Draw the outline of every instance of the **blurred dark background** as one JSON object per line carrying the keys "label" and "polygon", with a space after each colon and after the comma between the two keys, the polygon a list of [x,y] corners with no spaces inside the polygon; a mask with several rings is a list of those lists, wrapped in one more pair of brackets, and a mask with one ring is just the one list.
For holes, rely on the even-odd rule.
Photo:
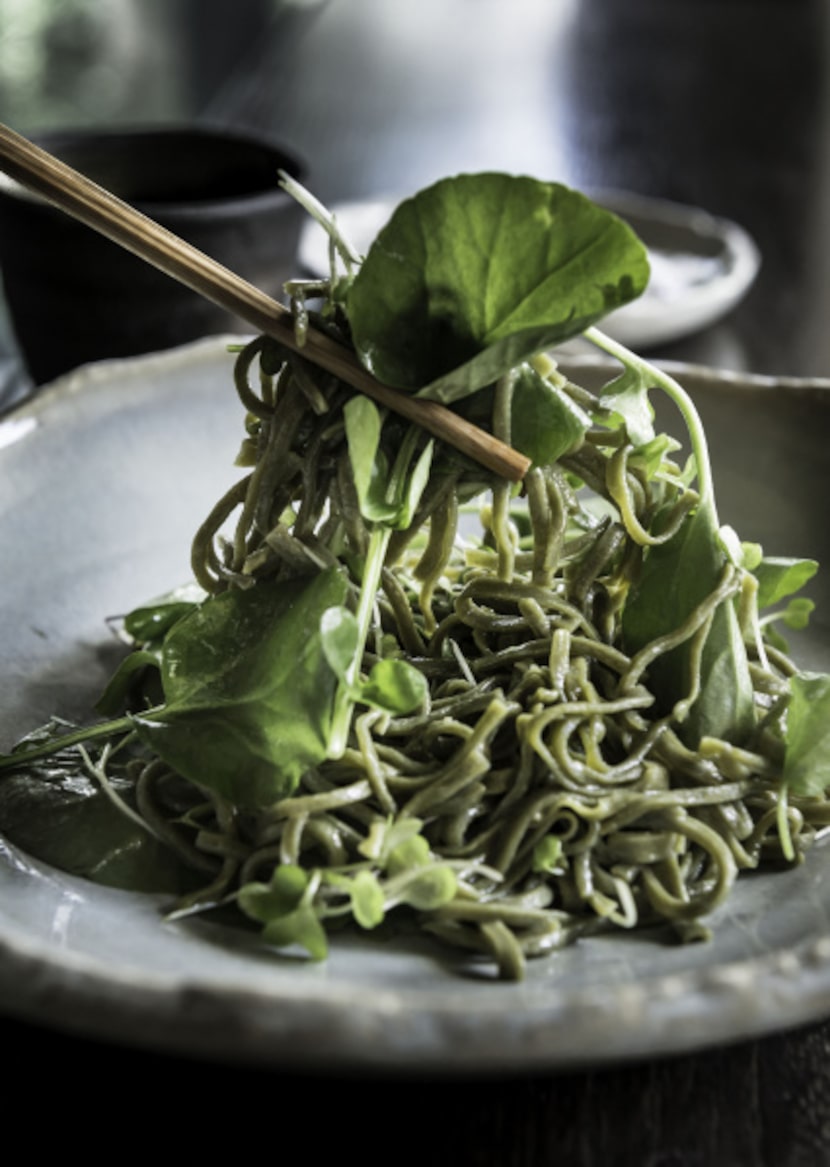
{"label": "blurred dark background", "polygon": [[[654,354],[770,373],[817,375],[830,372],[830,344],[823,324],[830,304],[828,269],[830,150],[827,83],[828,31],[827,0],[462,0],[422,0],[413,5],[381,0],[97,0],[0,0],[0,119],[24,133],[67,126],[198,121],[264,131],[298,153],[309,165],[308,183],[325,202],[407,192],[453,171],[492,168],[526,172],[586,187],[609,187],[677,200],[732,218],[752,232],[763,253],[763,270],[746,302],[728,319],[702,335]],[[14,344],[0,323],[0,345],[7,354]]]}

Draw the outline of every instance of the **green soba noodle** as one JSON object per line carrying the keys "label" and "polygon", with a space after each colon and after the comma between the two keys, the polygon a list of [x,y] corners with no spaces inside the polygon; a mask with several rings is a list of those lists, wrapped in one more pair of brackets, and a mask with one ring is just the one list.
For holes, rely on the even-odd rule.
{"label": "green soba noodle", "polygon": [[[192,863],[213,865],[205,890],[182,903],[181,913],[234,897],[241,885],[269,879],[277,864],[350,873],[368,862],[361,846],[379,822],[418,819],[434,862],[450,867],[458,881],[450,902],[418,914],[420,926],[448,944],[493,958],[502,977],[519,978],[526,958],[555,950],[585,932],[666,922],[683,935],[724,900],[740,871],[783,856],[778,817],[781,759],[772,737],[753,751],[710,739],[693,751],[677,736],[677,709],[665,714],[647,684],[652,661],[684,641],[701,647],[717,606],[740,591],[740,571],[727,565],[716,588],[675,631],[629,656],[621,647],[620,614],[633,563],[649,537],[650,518],[671,482],[671,510],[659,538],[675,532],[697,498],[668,463],[657,486],[635,468],[619,429],[598,428],[579,452],[528,474],[522,498],[500,481],[476,501],[482,527],[471,528],[469,500],[483,489],[481,471],[455,458],[431,481],[412,525],[390,544],[364,669],[381,653],[404,656],[428,679],[428,699],[417,713],[401,717],[375,710],[358,712],[343,756],[308,769],[295,793],[256,815],[238,815],[215,795],[190,814],[188,828],[170,826],[164,798],[175,777],[156,759],[144,765],[138,783],[140,812]],[[237,357],[235,383],[249,419],[245,450],[253,470],[214,507],[193,542],[193,573],[206,591],[217,593],[267,577],[292,577],[333,563],[336,544],[342,560],[365,551],[370,535],[357,503],[342,423],[343,387],[288,356],[277,375],[259,373],[258,392],[249,383],[258,358],[271,344],[260,337]],[[830,817],[824,799],[792,797],[786,810],[791,841],[799,854]],[[781,653],[753,664],[754,685],[763,703],[784,692],[791,665]],[[343,913],[342,891],[321,879],[313,901],[324,920]],[[504,421],[507,386],[493,396],[493,431],[509,439]],[[700,651],[688,696],[692,702],[699,686]],[[569,384],[565,389],[584,404],[591,395]]]}

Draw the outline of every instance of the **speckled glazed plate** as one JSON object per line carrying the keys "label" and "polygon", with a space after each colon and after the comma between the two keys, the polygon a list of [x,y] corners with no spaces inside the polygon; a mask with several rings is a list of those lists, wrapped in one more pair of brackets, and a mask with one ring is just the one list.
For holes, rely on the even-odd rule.
{"label": "speckled glazed plate", "polygon": [[[469,1073],[571,1066],[698,1047],[759,1034],[830,1014],[830,844],[820,841],[797,871],[746,877],[714,919],[712,943],[678,947],[655,936],[611,936],[585,940],[558,955],[531,963],[524,984],[504,984],[458,964],[442,950],[412,943],[336,939],[329,961],[315,965],[262,950],[254,937],[199,920],[165,925],[156,898],[103,889],[63,875],[4,844],[0,850],[0,1009],[63,1029],[163,1049],[254,1063]],[[0,421],[2,600],[0,607],[0,750],[53,714],[84,717],[112,663],[113,646],[104,619],[187,578],[189,536],[232,477],[242,418],[231,385],[231,361],[220,339],[161,356],[89,367],[53,386]],[[825,443],[830,427],[830,385],[735,377],[691,368],[679,371],[710,428],[723,519],[773,554],[813,555],[830,563],[830,537],[824,506],[830,479]],[[814,591],[825,610],[797,651],[806,668],[830,666],[827,585]],[[589,361],[580,370],[586,382],[598,374]]]}

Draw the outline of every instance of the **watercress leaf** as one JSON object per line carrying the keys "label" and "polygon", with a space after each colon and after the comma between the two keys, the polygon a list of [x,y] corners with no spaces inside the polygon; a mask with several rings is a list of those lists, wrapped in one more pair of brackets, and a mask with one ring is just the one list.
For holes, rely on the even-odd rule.
{"label": "watercress leaf", "polygon": [[251,918],[264,924],[262,935],[266,942],[277,947],[288,947],[295,944],[304,948],[313,959],[324,960],[328,952],[326,936],[312,903],[305,900],[310,878],[298,865],[284,864],[276,867],[268,884],[253,882],[244,885],[237,894],[240,909]]}
{"label": "watercress leaf", "polygon": [[551,873],[562,860],[562,843],[559,837],[548,834],[538,841],[533,849],[532,865],[534,872],[543,873]]}
{"label": "watercress leaf", "polygon": [[568,452],[579,446],[591,424],[591,417],[569,397],[558,385],[542,375],[530,364],[524,363],[519,369],[514,381],[511,408],[511,444],[530,459],[535,466],[551,465]]}
{"label": "watercress leaf", "polygon": [[241,910],[249,917],[262,923],[286,913],[292,909],[294,904],[284,908],[282,901],[273,896],[272,890],[268,884],[257,881],[252,881],[240,887],[237,897],[237,902]]}
{"label": "watercress leaf", "polygon": [[346,306],[356,350],[363,364],[385,383],[414,391],[429,385],[429,396],[451,402],[488,383],[534,354],[578,334],[601,317],[640,294],[648,279],[646,251],[626,224],[579,193],[562,186],[504,174],[488,173],[444,179],[400,204],[371,247],[350,288]]}
{"label": "watercress leaf", "polygon": [[414,834],[401,840],[389,851],[386,862],[386,868],[389,875],[394,876],[408,870],[426,865],[432,859],[428,841],[421,834]]}
{"label": "watercress leaf", "polygon": [[181,587],[133,610],[124,617],[124,630],[138,645],[158,641],[182,618],[191,612],[198,603],[204,600],[205,592],[195,584]]}
{"label": "watercress leaf", "polygon": [[393,524],[394,528],[405,530],[412,524],[416,510],[430,477],[430,472],[434,450],[434,443],[431,439],[422,450],[413,469],[404,477],[401,494]]}
{"label": "watercress leaf", "polygon": [[195,606],[195,602],[178,601],[134,610],[124,618],[124,630],[132,639],[141,644],[158,640],[180,619],[191,611]]}
{"label": "watercress leaf", "polygon": [[308,886],[309,876],[303,868],[293,864],[280,864],[275,868],[269,883],[253,881],[243,885],[239,890],[238,901],[240,908],[252,919],[265,923],[288,914],[298,906]]}
{"label": "watercress leaf", "polygon": [[793,630],[800,631],[808,627],[811,616],[815,608],[815,602],[805,597],[793,597],[788,603],[784,609],[779,611],[766,613],[760,622],[763,632],[764,639],[768,645],[785,654],[789,653],[789,644],[775,624],[782,624]]}
{"label": "watercress leaf", "polygon": [[391,821],[386,839],[388,852],[407,840],[420,833],[424,825],[423,819],[411,816]]}
{"label": "watercress leaf", "polygon": [[820,796],[830,785],[830,675],[802,673],[790,678],[790,699],[787,714],[786,747],[782,781],[793,793]]}
{"label": "watercress leaf", "polygon": [[388,469],[384,455],[379,454],[372,480],[372,488],[361,506],[361,511],[365,519],[370,522],[392,527],[396,526],[399,510],[398,506],[385,498],[385,494],[388,482]]}
{"label": "watercress leaf", "polygon": [[731,526],[723,525],[718,530],[718,539],[721,547],[732,564],[739,568],[744,566],[744,547],[736,531]]}
{"label": "watercress leaf", "polygon": [[449,866],[436,864],[423,868],[419,868],[397,893],[398,902],[405,903],[421,911],[430,911],[442,907],[453,899],[458,889],[457,877]]}
{"label": "watercress leaf", "polygon": [[[685,519],[674,536],[666,542],[648,548],[640,577],[634,585],[623,610],[622,625],[625,649],[633,654],[652,641],[677,629],[717,586],[727,560],[711,509],[702,506]],[[703,735],[738,743],[746,740],[754,724],[753,690],[746,653],[733,603],[728,601],[717,607],[703,650],[701,666],[701,690],[679,732],[689,745],[696,746]],[[659,710],[665,714],[689,695],[692,685],[690,644],[689,640],[657,658],[648,668],[648,680]]]}
{"label": "watercress leaf", "polygon": [[306,892],[310,879],[309,875],[303,868],[296,864],[279,864],[274,869],[269,885],[272,892],[278,896],[288,905],[295,906]]}
{"label": "watercress leaf", "polygon": [[252,468],[257,465],[260,445],[258,439],[252,436],[249,436],[242,439],[236,456],[233,463],[235,467],[242,469]]}
{"label": "watercress leaf", "polygon": [[379,445],[381,429],[381,421],[379,411],[373,402],[364,395],[358,394],[346,403],[343,411],[349,455],[358,498],[362,505],[370,490],[373,466]]}
{"label": "watercress leaf", "polygon": [[432,440],[426,444],[411,471],[408,464],[415,447],[413,443],[404,443],[392,474],[380,443],[382,423],[380,412],[370,399],[358,394],[343,407],[350,462],[361,512],[366,520],[403,530],[411,525],[418,504],[429,479],[434,446]]}
{"label": "watercress leaf", "polygon": [[815,608],[815,602],[807,598],[797,597],[790,600],[783,614],[783,620],[786,626],[794,630],[803,630],[808,626],[810,617]]}
{"label": "watercress leaf", "polygon": [[262,937],[265,942],[279,948],[296,945],[305,949],[311,959],[319,961],[325,960],[328,954],[328,945],[325,931],[312,905],[302,904],[295,911],[268,922],[263,928]]}
{"label": "watercress leaf", "polygon": [[337,677],[342,679],[353,661],[358,647],[359,633],[356,616],[347,608],[339,604],[328,609],[322,615],[320,625],[321,643],[327,661]]}
{"label": "watercress leaf", "polygon": [[146,650],[136,650],[122,660],[95,705],[96,712],[105,717],[112,717],[126,708],[129,695],[137,678],[149,668],[156,670],[160,669],[160,653]]}
{"label": "watercress leaf", "polygon": [[746,570],[753,572],[763,560],[763,551],[761,545],[755,542],[750,542],[742,541],[743,565]]}
{"label": "watercress leaf", "polygon": [[397,820],[388,817],[374,819],[370,826],[368,836],[358,845],[357,850],[369,859],[378,860],[382,867],[385,866],[398,846],[419,834],[423,824],[422,820],[414,817],[408,817]]}
{"label": "watercress leaf", "polygon": [[604,388],[600,397],[600,405],[611,410],[622,418],[625,424],[629,438],[635,447],[644,446],[656,437],[653,425],[654,411],[648,396],[650,385],[642,368],[634,365],[627,365],[621,374]]}
{"label": "watercress leaf", "polygon": [[355,875],[350,888],[352,912],[357,923],[364,929],[371,929],[378,926],[384,920],[384,894],[380,884],[374,874],[367,870],[361,870]]}
{"label": "watercress leaf", "polygon": [[332,567],[313,577],[287,581],[261,580],[249,590],[233,589],[209,599],[173,628],[164,643],[162,676],[166,706],[134,717],[140,736],[177,771],[194,783],[215,790],[242,807],[263,806],[291,793],[303,772],[326,756],[337,680],[324,652],[320,628],[323,612],[344,602],[348,585],[343,571]]}
{"label": "watercress leaf", "polygon": [[780,558],[770,557],[762,559],[753,569],[753,573],[758,581],[758,593],[757,600],[759,608],[767,607],[800,590],[818,571],[818,563],[811,559]]}
{"label": "watercress leaf", "polygon": [[[136,891],[180,895],[193,890],[201,878],[181,863],[173,852],[119,809],[101,788],[82,771],[80,755],[73,749],[27,764],[26,768],[6,776],[0,786],[0,829],[7,840],[38,859],[61,870],[106,886]],[[110,781],[119,796],[132,806],[133,783],[112,775]]]}
{"label": "watercress leaf", "polygon": [[647,479],[652,480],[664,464],[669,455],[680,449],[680,444],[673,438],[666,434],[657,434],[653,439],[638,447],[636,451],[630,456],[630,466],[641,468]]}
{"label": "watercress leaf", "polygon": [[358,394],[344,406],[344,416],[350,463],[362,516],[371,522],[388,523],[395,519],[399,505],[387,498],[389,475],[388,461],[379,445],[382,425],[380,413],[374,403],[362,394]]}
{"label": "watercress leaf", "polygon": [[398,715],[404,715],[412,712],[421,706],[426,697],[428,689],[427,681],[422,673],[410,663],[400,658],[388,658],[375,662],[366,681],[355,698],[362,703]]}

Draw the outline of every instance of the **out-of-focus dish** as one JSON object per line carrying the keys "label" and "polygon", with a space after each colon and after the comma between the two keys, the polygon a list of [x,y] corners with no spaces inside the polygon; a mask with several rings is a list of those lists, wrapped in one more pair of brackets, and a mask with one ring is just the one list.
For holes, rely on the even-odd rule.
{"label": "out-of-focus dish", "polygon": [[[505,986],[473,972],[455,979],[439,973],[445,955],[424,945],[341,940],[325,966],[311,966],[262,951],[253,937],[201,921],[161,925],[157,900],[82,884],[6,847],[0,871],[0,977],[7,1009],[51,1023],[169,1048],[274,1064],[363,1065],[468,1070],[554,1066],[689,1048],[808,1020],[830,1008],[830,866],[821,842],[794,873],[746,879],[717,918],[712,944],[680,947],[619,936],[589,939],[531,969],[524,985]],[[0,539],[9,563],[0,627],[6,654],[0,680],[0,733],[4,747],[55,712],[69,718],[82,717],[109,670],[116,646],[103,621],[187,577],[186,545],[209,499],[233,478],[237,405],[227,386],[230,359],[219,341],[157,357],[85,369],[7,417],[0,427],[0,456],[10,501],[0,518]],[[821,438],[830,414],[828,385],[739,378],[688,369],[682,375],[705,416],[725,519],[770,549],[828,560],[828,535],[813,500],[825,490],[827,470]],[[828,668],[829,630],[817,621],[796,653],[804,668]],[[585,382],[608,371],[590,361],[579,370]]]}

